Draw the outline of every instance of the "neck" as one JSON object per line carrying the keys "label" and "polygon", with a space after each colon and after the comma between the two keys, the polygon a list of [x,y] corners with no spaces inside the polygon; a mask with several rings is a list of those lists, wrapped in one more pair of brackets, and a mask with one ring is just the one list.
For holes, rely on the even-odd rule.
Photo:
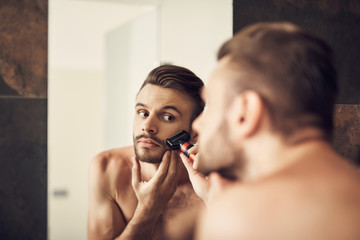
{"label": "neck", "polygon": [[[245,146],[245,163],[241,172],[239,172],[237,177],[244,181],[253,181],[275,174],[280,171],[287,168],[300,161],[308,159],[322,151],[331,148],[330,143],[325,139],[324,135],[321,131],[314,129],[305,129],[286,138],[278,135],[274,136],[273,134],[265,134],[254,139]],[[259,151],[259,146],[261,146],[261,151]]]}

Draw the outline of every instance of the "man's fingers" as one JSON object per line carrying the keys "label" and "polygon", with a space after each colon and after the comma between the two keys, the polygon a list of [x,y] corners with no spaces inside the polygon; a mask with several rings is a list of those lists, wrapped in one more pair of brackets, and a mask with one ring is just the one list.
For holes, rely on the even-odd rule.
{"label": "man's fingers", "polygon": [[197,153],[194,159],[193,165],[192,165],[194,169],[197,169],[198,167],[199,159],[200,157],[200,153]]}
{"label": "man's fingers", "polygon": [[206,177],[195,169],[193,168],[193,164],[191,160],[187,158],[184,154],[181,153],[180,156],[188,172],[191,183],[195,192],[199,197],[205,201],[207,200],[208,182]]}
{"label": "man's fingers", "polygon": [[168,170],[170,162],[170,157],[171,153],[170,151],[166,151],[164,154],[161,162],[158,169],[151,180],[155,185],[160,184],[163,182]]}
{"label": "man's fingers", "polygon": [[132,164],[133,162],[132,171],[132,186],[135,188],[137,188],[140,182],[141,176],[139,163],[137,159],[135,158],[137,157],[132,157]]}
{"label": "man's fingers", "polygon": [[184,165],[187,170],[189,174],[193,174],[194,173],[193,162],[182,153],[180,153],[180,156]]}
{"label": "man's fingers", "polygon": [[191,155],[191,153],[195,154],[198,153],[198,146],[199,145],[195,144],[189,149],[188,150],[188,151]]}
{"label": "man's fingers", "polygon": [[[202,174],[197,171],[193,166],[194,166],[194,163],[182,153],[181,152],[180,156],[185,167],[186,168],[189,175],[190,180],[195,179],[193,178],[198,178],[200,177],[201,179],[205,178]],[[196,157],[195,160],[197,160]]]}
{"label": "man's fingers", "polygon": [[175,184],[176,183],[177,171],[179,161],[178,160],[177,155],[178,157],[178,152],[174,152],[172,151],[170,155],[170,161],[168,170],[163,182],[164,185],[173,184]]}

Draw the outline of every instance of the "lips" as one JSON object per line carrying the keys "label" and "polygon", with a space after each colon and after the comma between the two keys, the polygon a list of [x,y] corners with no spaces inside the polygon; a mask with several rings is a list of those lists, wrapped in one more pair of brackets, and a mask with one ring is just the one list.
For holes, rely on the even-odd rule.
{"label": "lips", "polygon": [[155,147],[159,147],[160,145],[158,143],[151,139],[147,138],[143,138],[138,141],[141,146],[151,148]]}

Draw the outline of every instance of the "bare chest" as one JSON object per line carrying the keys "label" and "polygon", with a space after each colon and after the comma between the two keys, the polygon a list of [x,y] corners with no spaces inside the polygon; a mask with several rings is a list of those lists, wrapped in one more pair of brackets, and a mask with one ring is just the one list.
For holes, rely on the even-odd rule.
{"label": "bare chest", "polygon": [[203,204],[203,202],[194,192],[191,185],[179,186],[176,191],[164,210],[160,217],[158,224],[158,231],[161,231],[156,235],[161,237],[157,239],[186,239],[188,235],[191,235],[193,228],[195,224],[196,217]]}
{"label": "bare chest", "polygon": [[[195,223],[196,216],[198,211],[203,204],[202,200],[195,194],[190,184],[187,185],[179,186],[161,214],[157,222],[156,227],[154,230],[154,239],[175,239],[179,238],[179,236],[191,234],[192,229]],[[123,215],[127,222],[131,219],[134,213],[137,206],[137,201],[135,193],[132,191],[126,194],[126,199],[119,199],[120,202],[118,202],[119,206],[124,206],[122,209]]]}
{"label": "bare chest", "polygon": [[190,184],[183,186],[179,186],[173,196],[168,203],[162,215],[163,218],[167,220],[172,218],[182,212],[197,206],[202,202],[200,198],[196,195],[192,188]]}

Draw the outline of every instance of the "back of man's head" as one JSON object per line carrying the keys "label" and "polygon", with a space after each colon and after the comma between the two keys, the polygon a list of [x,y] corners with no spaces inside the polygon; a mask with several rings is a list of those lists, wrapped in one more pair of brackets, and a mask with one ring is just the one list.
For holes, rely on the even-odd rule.
{"label": "back of man's head", "polygon": [[186,68],[174,65],[162,65],[154,69],[150,72],[140,88],[139,92],[148,84],[150,84],[179,91],[184,94],[189,96],[192,100],[192,104],[194,104],[195,108],[191,118],[191,123],[203,110],[205,104],[201,97],[201,89],[204,85],[203,81],[193,73],[193,72]]}
{"label": "back of man's head", "polygon": [[286,136],[303,127],[315,127],[322,130],[328,138],[330,138],[333,124],[332,119],[334,105],[337,92],[336,72],[333,62],[332,50],[324,41],[290,23],[259,23],[246,28],[238,33],[231,39],[223,44],[218,53],[218,61],[226,56],[231,58],[237,69],[243,73],[233,84],[233,88],[239,91],[251,89],[257,92],[261,96],[269,111],[274,130]]}

